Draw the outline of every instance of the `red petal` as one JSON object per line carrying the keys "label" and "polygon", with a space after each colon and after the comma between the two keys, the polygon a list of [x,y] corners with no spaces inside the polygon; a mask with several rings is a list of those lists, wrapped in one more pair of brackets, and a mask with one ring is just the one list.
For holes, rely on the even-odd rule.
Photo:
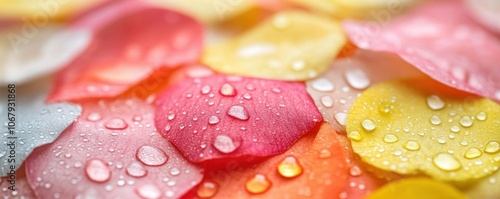
{"label": "red petal", "polygon": [[[34,191],[33,191],[28,183],[26,176],[25,169],[26,171],[24,164],[16,171],[15,172],[15,179],[16,180],[12,181],[10,176],[11,175],[0,178],[0,196],[3,196],[3,198],[10,198],[14,199],[19,198],[24,198],[29,199],[36,198],[35,195]],[[9,188],[12,188],[16,191],[13,191]]]}
{"label": "red petal", "polygon": [[26,161],[28,180],[38,196],[42,198],[51,198],[56,194],[68,198],[74,198],[78,196],[85,198],[137,198],[141,195],[145,198],[149,193],[149,198],[179,197],[202,180],[202,170],[186,161],[182,156],[171,144],[156,133],[153,122],[153,106],[142,101],[130,99],[108,100],[90,101],[82,104],[83,110],[82,116],[53,143],[36,149]]}
{"label": "red petal", "polygon": [[[118,12],[116,7],[108,6],[93,13],[87,18],[81,19],[80,23],[90,26],[86,28],[96,31],[94,40],[88,49],[78,58],[58,73],[55,82],[56,86],[47,101],[54,101],[98,97],[107,97],[116,96],[125,91],[132,86],[145,79],[159,68],[173,68],[183,64],[195,61],[200,54],[202,43],[202,26],[192,18],[173,11],[142,6],[137,7],[142,8],[131,11],[124,5],[124,13]],[[96,17],[104,17],[97,19],[105,21],[101,24],[96,24]],[[117,2],[117,6],[123,5]]]}
{"label": "red petal", "polygon": [[183,154],[190,160],[196,162],[213,159],[230,158],[246,155],[259,156],[267,156],[283,152],[300,137],[312,129],[321,120],[321,116],[305,90],[305,86],[301,83],[286,82],[231,76],[218,75],[205,78],[186,80],[164,92],[158,99],[158,104],[155,121],[156,126],[165,137],[180,149]]}
{"label": "red petal", "polygon": [[395,53],[427,74],[437,80],[452,87],[494,99],[500,100],[500,83],[497,79],[500,75],[500,67],[496,67],[500,61],[500,40],[468,17],[467,13],[461,1],[436,1],[423,6],[399,18],[391,19],[391,15],[387,13],[379,13],[379,23],[369,22],[360,22],[346,21],[344,26],[351,40],[360,48],[378,51],[385,51]]}

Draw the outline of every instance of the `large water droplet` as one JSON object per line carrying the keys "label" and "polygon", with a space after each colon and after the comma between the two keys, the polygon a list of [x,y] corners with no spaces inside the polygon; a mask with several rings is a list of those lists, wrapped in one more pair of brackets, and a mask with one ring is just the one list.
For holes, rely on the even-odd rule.
{"label": "large water droplet", "polygon": [[312,88],[318,91],[325,92],[333,91],[334,89],[334,84],[327,79],[325,78],[318,78],[312,82]]}
{"label": "large water droplet", "polygon": [[106,163],[101,160],[97,159],[93,159],[88,161],[87,161],[85,165],[85,172],[88,178],[93,181],[96,182],[104,182],[110,179],[111,176],[111,172],[109,168]]}
{"label": "large water droplet", "polygon": [[296,158],[292,156],[287,156],[278,164],[277,169],[280,175],[287,178],[291,178],[299,176],[302,172],[303,171],[302,167]]}
{"label": "large water droplet", "polygon": [[441,100],[442,99],[438,96],[436,95],[432,95],[427,98],[427,105],[433,110],[439,110],[445,107],[445,102]]}
{"label": "large water droplet", "polygon": [[246,182],[245,187],[247,191],[253,194],[258,194],[263,193],[268,190],[271,186],[272,185],[271,183],[265,175],[261,174],[256,174],[253,176]]}
{"label": "large water droplet", "polygon": [[126,169],[127,174],[133,177],[142,177],[147,175],[147,171],[141,164],[137,162],[134,162],[130,164]]}
{"label": "large water droplet", "polygon": [[459,123],[464,127],[468,127],[472,126],[473,122],[471,118],[472,117],[467,116],[463,116],[460,120]]}
{"label": "large water droplet", "polygon": [[226,135],[217,135],[214,140],[213,145],[216,149],[223,153],[230,153],[234,151],[240,146],[240,142],[237,142],[235,141],[230,137]]}
{"label": "large water droplet", "polygon": [[361,124],[363,128],[367,131],[373,131],[376,127],[376,126],[374,121],[369,119],[364,119],[366,120],[363,120]]}
{"label": "large water droplet", "polygon": [[201,198],[208,198],[213,197],[217,192],[219,187],[215,182],[207,181],[203,181],[198,187],[197,192],[197,196]]}
{"label": "large water droplet", "polygon": [[226,83],[224,83],[221,87],[219,92],[220,92],[221,95],[226,96],[235,96],[237,93],[236,89],[230,84]]}
{"label": "large water droplet", "polygon": [[437,168],[447,171],[454,171],[458,170],[462,167],[460,163],[456,158],[449,154],[445,153],[439,153],[441,154],[437,154],[433,159],[433,162]]}
{"label": "large water droplet", "polygon": [[404,148],[405,148],[411,151],[415,151],[420,149],[420,144],[419,146],[418,142],[410,140],[411,141],[407,141],[404,146]]}
{"label": "large water droplet", "polygon": [[352,132],[348,133],[348,138],[350,138],[352,140],[358,141],[362,140],[362,138],[361,134],[357,131],[350,131]]}
{"label": "large water droplet", "polygon": [[209,117],[208,123],[211,124],[216,124],[220,122],[220,120],[217,116],[213,115]]}
{"label": "large water droplet", "polygon": [[464,156],[465,158],[472,159],[479,157],[483,154],[482,153],[480,149],[473,147],[471,148],[469,148],[466,152]]}
{"label": "large water droplet", "polygon": [[166,155],[164,151],[155,147],[149,146],[143,146],[138,150],[136,155],[139,160],[143,163],[150,166],[157,166],[165,164],[169,157]]}
{"label": "large water droplet", "polygon": [[500,151],[500,143],[496,141],[490,141],[490,142],[486,144],[484,151],[491,154],[496,153]]}
{"label": "large water droplet", "polygon": [[363,89],[367,88],[370,84],[370,80],[362,69],[349,69],[351,70],[346,70],[344,75],[347,81],[351,87],[358,89]]}
{"label": "large water droplet", "polygon": [[128,126],[128,125],[123,119],[117,118],[115,118],[110,120],[105,123],[105,127],[111,130],[122,130],[127,128]]}
{"label": "large water droplet", "polygon": [[249,118],[248,112],[247,111],[243,106],[239,105],[233,105],[235,106],[231,106],[227,111],[227,114],[232,117],[241,120],[248,120]]}
{"label": "large water droplet", "polygon": [[485,112],[479,112],[476,116],[476,117],[479,121],[483,121],[486,120],[487,116]]}
{"label": "large water droplet", "polygon": [[146,184],[148,185],[142,185],[142,186],[135,189],[136,193],[141,197],[145,199],[157,199],[161,197],[161,193],[160,189],[153,185]]}

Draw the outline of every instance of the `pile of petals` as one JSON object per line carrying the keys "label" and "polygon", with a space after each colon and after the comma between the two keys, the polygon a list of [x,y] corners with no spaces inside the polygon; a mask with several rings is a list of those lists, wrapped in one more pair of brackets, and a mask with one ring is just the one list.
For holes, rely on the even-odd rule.
{"label": "pile of petals", "polygon": [[[500,44],[499,3],[483,0],[392,1],[388,0],[316,0],[188,1],[178,0],[118,1],[100,0],[69,2],[28,0],[21,2],[0,1],[0,108],[2,127],[0,159],[0,197],[5,198],[125,198],[166,199],[225,198],[354,199],[431,198],[470,199],[500,198]],[[15,125],[10,113],[16,113]]]}

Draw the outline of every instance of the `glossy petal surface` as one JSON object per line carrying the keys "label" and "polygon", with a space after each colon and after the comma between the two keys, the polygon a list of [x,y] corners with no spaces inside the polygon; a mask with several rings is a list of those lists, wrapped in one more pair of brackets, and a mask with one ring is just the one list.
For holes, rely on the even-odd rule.
{"label": "glossy petal surface", "polygon": [[466,199],[467,197],[462,193],[458,190],[452,186],[448,184],[430,179],[422,178],[410,178],[388,184],[375,192],[366,199],[397,199],[401,198],[410,199],[419,199],[423,198],[432,199]]}

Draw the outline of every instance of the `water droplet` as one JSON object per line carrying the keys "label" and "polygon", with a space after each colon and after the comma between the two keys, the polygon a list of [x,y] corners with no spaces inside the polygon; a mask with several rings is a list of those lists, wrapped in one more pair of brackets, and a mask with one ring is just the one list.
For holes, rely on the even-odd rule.
{"label": "water droplet", "polygon": [[459,121],[462,126],[464,127],[468,127],[472,126],[473,122],[471,118],[468,116],[464,116],[459,120],[461,121]]}
{"label": "water droplet", "polygon": [[149,146],[143,146],[138,150],[136,155],[139,160],[143,163],[150,166],[157,166],[165,164],[169,157],[166,155],[164,151],[155,147]]}
{"label": "water droplet", "polygon": [[479,112],[476,116],[476,117],[479,121],[483,121],[486,120],[487,116],[485,112]]}
{"label": "water droplet", "polygon": [[135,189],[136,193],[141,197],[147,199],[157,199],[161,197],[161,193],[160,189],[153,185],[151,185],[147,184]]}
{"label": "water droplet", "polygon": [[388,114],[390,112],[391,108],[391,104],[387,103],[388,102],[383,102],[379,107],[379,112],[383,114]]}
{"label": "water droplet", "polygon": [[333,99],[329,96],[322,96],[320,100],[322,105],[328,108],[332,107],[333,105]]}
{"label": "water droplet", "polygon": [[305,61],[301,60],[296,60],[291,63],[291,68],[295,71],[301,71],[305,68],[306,64]]}
{"label": "water droplet", "polygon": [[500,151],[500,143],[496,141],[490,141],[490,142],[486,144],[484,151],[491,154],[496,153]]}
{"label": "water droplet", "polygon": [[441,100],[442,99],[438,96],[436,95],[432,95],[427,98],[427,105],[433,110],[439,110],[445,107],[445,102]]}
{"label": "water droplet", "polygon": [[105,127],[111,130],[122,130],[127,128],[128,126],[128,125],[123,119],[117,118],[115,118],[110,120],[105,123]]}
{"label": "water droplet", "polygon": [[291,178],[299,176],[302,172],[303,171],[302,166],[301,166],[296,158],[292,156],[287,156],[278,164],[277,169],[280,175],[287,178]]}
{"label": "water droplet", "polygon": [[236,150],[240,145],[240,143],[235,141],[230,137],[226,135],[217,135],[213,144],[214,147],[218,150],[223,153],[230,153]]}
{"label": "water droplet", "polygon": [[245,187],[247,191],[253,194],[258,194],[263,193],[268,190],[271,186],[272,185],[265,175],[261,174],[256,174],[246,182]]}
{"label": "water droplet", "polygon": [[336,113],[334,116],[335,120],[340,124],[344,126],[346,125],[347,121],[347,114],[345,113]]}
{"label": "water droplet", "polygon": [[471,148],[469,148],[466,152],[464,156],[465,158],[472,159],[476,158],[482,155],[482,153],[480,149],[473,147]]}
{"label": "water droplet", "polygon": [[320,153],[319,157],[322,158],[327,158],[331,157],[332,154],[331,153],[328,149],[322,149],[320,152]]}
{"label": "water droplet", "polygon": [[215,182],[207,181],[203,181],[198,187],[197,192],[197,196],[201,198],[208,198],[213,197],[217,192],[219,187]]}
{"label": "water droplet", "polygon": [[385,141],[383,142],[389,143],[393,143],[398,141],[399,140],[397,136],[394,134],[388,133],[390,134],[386,134],[383,139]]}
{"label": "water droplet", "polygon": [[97,121],[101,119],[101,118],[100,114],[96,113],[91,113],[87,116],[87,120],[92,121]]}
{"label": "water droplet", "polygon": [[101,160],[96,159],[92,159],[92,160],[87,161],[85,165],[85,172],[88,178],[93,181],[96,182],[104,182],[110,179],[111,175],[111,172],[109,168],[106,163]]}
{"label": "water droplet", "polygon": [[440,116],[434,115],[432,116],[431,116],[430,120],[431,124],[436,125],[442,124],[441,123],[441,119],[438,117]]}
{"label": "water droplet", "polygon": [[171,168],[169,172],[172,176],[176,176],[180,174],[181,172],[178,168],[174,167],[175,168]]}
{"label": "water droplet", "polygon": [[332,82],[325,78],[319,78],[315,80],[313,80],[312,84],[312,88],[318,91],[325,92],[333,91],[334,90],[334,86]]}
{"label": "water droplet", "polygon": [[170,111],[168,114],[167,119],[170,121],[174,119],[176,115],[175,114],[173,111]]}
{"label": "water droplet", "polygon": [[347,81],[351,87],[358,89],[363,89],[367,88],[370,84],[370,80],[362,69],[349,69],[351,70],[346,70],[344,75]]}
{"label": "water droplet", "polygon": [[457,126],[454,126],[450,127],[450,130],[455,133],[459,132],[460,130],[461,129]]}
{"label": "water droplet", "polygon": [[211,86],[210,85],[206,85],[201,88],[201,93],[204,94],[208,94],[211,90]]}
{"label": "water droplet", "polygon": [[458,170],[462,167],[460,163],[456,158],[449,154],[444,153],[440,153],[433,158],[433,163],[440,169],[447,171],[454,171]]}
{"label": "water droplet", "polygon": [[143,177],[147,175],[147,171],[141,164],[137,162],[134,162],[130,164],[126,169],[127,174],[133,177]]}
{"label": "water droplet", "polygon": [[363,120],[361,124],[363,128],[367,131],[373,131],[376,127],[376,126],[373,120],[368,119],[364,119],[366,120]]}
{"label": "water droplet", "polygon": [[227,97],[234,96],[238,93],[237,92],[236,90],[231,84],[225,83],[224,83],[221,87],[219,92],[224,96],[229,96]]}
{"label": "water droplet", "polygon": [[348,138],[350,138],[352,140],[358,141],[362,140],[362,138],[361,134],[357,131],[352,131],[348,134]]}
{"label": "water droplet", "polygon": [[227,111],[227,114],[232,117],[241,120],[248,120],[249,118],[248,112],[247,111],[243,106],[239,105],[233,105],[235,106],[231,106]]}
{"label": "water droplet", "polygon": [[357,166],[355,165],[351,167],[350,170],[350,175],[356,177],[356,176],[360,176],[362,174],[362,170]]}
{"label": "water droplet", "polygon": [[220,122],[220,120],[217,116],[213,115],[209,117],[208,123],[211,124],[216,124]]}
{"label": "water droplet", "polygon": [[419,146],[418,142],[414,141],[409,140],[411,141],[407,141],[404,146],[407,149],[413,151],[419,150],[420,148],[420,144]]}

